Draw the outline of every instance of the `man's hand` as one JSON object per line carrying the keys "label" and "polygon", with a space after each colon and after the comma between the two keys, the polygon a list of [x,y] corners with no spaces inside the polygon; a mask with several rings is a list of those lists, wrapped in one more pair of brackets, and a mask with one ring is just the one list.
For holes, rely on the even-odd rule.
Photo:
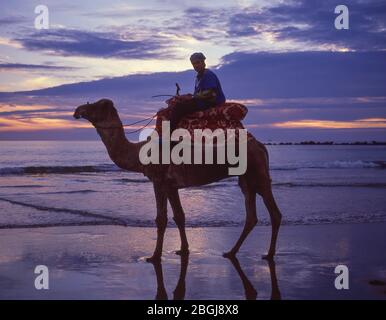
{"label": "man's hand", "polygon": [[216,92],[212,89],[207,89],[209,90],[201,91],[194,96],[194,98],[202,100],[210,101],[211,102],[215,102],[216,98]]}
{"label": "man's hand", "polygon": [[180,102],[183,102],[188,101],[192,99],[193,99],[193,95],[191,94],[184,94],[186,95],[176,96],[175,95],[176,100]]}

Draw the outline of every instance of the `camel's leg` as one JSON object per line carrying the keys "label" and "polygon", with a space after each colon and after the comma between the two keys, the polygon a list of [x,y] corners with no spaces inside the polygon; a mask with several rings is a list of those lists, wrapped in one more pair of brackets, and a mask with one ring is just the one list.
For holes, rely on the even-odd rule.
{"label": "camel's leg", "polygon": [[278,234],[281,223],[282,215],[277,205],[272,192],[271,186],[270,184],[260,193],[263,198],[265,205],[268,209],[271,221],[272,231],[271,236],[271,240],[269,250],[267,255],[263,256],[263,259],[273,259],[276,252],[276,246]]}
{"label": "camel's leg", "polygon": [[167,224],[167,195],[160,186],[154,184],[154,189],[156,201],[157,209],[157,216],[155,221],[157,226],[157,238],[156,247],[153,256],[147,259],[148,262],[152,262],[160,260],[162,253],[164,236]]}
{"label": "camel's leg", "polygon": [[169,189],[167,195],[173,211],[173,218],[179,230],[181,241],[181,249],[175,252],[178,254],[188,254],[189,252],[189,247],[187,238],[185,230],[185,214],[182,207],[178,192],[178,189]]}
{"label": "camel's leg", "polygon": [[239,250],[242,244],[248,235],[250,233],[257,223],[256,206],[256,193],[248,188],[247,190],[243,190],[245,199],[246,215],[246,219],[245,223],[244,228],[238,240],[232,249],[228,253],[224,253],[224,257],[230,257],[235,255]]}

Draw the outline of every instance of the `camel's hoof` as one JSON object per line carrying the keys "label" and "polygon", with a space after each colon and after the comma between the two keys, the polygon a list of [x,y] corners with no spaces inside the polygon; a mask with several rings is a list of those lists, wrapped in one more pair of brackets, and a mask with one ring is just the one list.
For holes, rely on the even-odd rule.
{"label": "camel's hoof", "polygon": [[274,260],[274,254],[266,254],[268,255],[263,255],[262,258],[264,260]]}
{"label": "camel's hoof", "polygon": [[189,249],[183,249],[175,251],[175,254],[182,256],[184,256],[189,255],[190,251],[189,253]]}
{"label": "camel's hoof", "polygon": [[231,259],[236,257],[236,252],[232,251],[227,252],[223,253],[223,257],[226,258]]}
{"label": "camel's hoof", "polygon": [[146,258],[146,262],[153,263],[160,263],[161,261],[161,256],[155,256],[153,255],[152,257]]}

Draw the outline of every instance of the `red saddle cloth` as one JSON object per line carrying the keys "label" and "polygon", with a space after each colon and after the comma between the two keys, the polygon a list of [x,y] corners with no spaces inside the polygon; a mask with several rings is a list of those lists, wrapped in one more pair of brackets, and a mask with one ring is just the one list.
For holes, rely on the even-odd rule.
{"label": "red saddle cloth", "polygon": [[[244,105],[233,102],[228,102],[218,105],[204,111],[199,111],[190,114],[182,118],[178,123],[177,128],[187,129],[192,137],[195,129],[199,129],[203,130],[208,128],[213,131],[219,128],[226,130],[227,129],[244,129],[244,128],[241,122],[245,117],[248,111],[248,110]],[[169,120],[171,109],[175,107],[177,99],[173,98],[166,101],[169,107],[160,109],[157,114],[156,127],[155,129],[160,136],[162,133],[162,121]]]}

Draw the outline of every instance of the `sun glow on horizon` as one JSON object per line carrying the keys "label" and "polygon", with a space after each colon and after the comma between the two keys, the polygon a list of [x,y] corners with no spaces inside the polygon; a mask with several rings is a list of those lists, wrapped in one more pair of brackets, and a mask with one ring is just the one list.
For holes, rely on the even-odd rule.
{"label": "sun glow on horizon", "polygon": [[270,125],[271,127],[292,129],[295,128],[320,129],[357,129],[382,128],[386,128],[386,118],[368,118],[366,119],[360,119],[352,121],[345,121],[323,120],[313,120],[309,119],[283,122],[278,123],[274,123]]}
{"label": "sun glow on horizon", "polygon": [[90,124],[82,122],[77,122],[69,120],[63,119],[54,119],[37,117],[35,118],[20,118],[16,116],[10,117],[0,117],[0,132],[19,131],[26,131],[49,130],[67,130],[77,128],[89,128]]}

